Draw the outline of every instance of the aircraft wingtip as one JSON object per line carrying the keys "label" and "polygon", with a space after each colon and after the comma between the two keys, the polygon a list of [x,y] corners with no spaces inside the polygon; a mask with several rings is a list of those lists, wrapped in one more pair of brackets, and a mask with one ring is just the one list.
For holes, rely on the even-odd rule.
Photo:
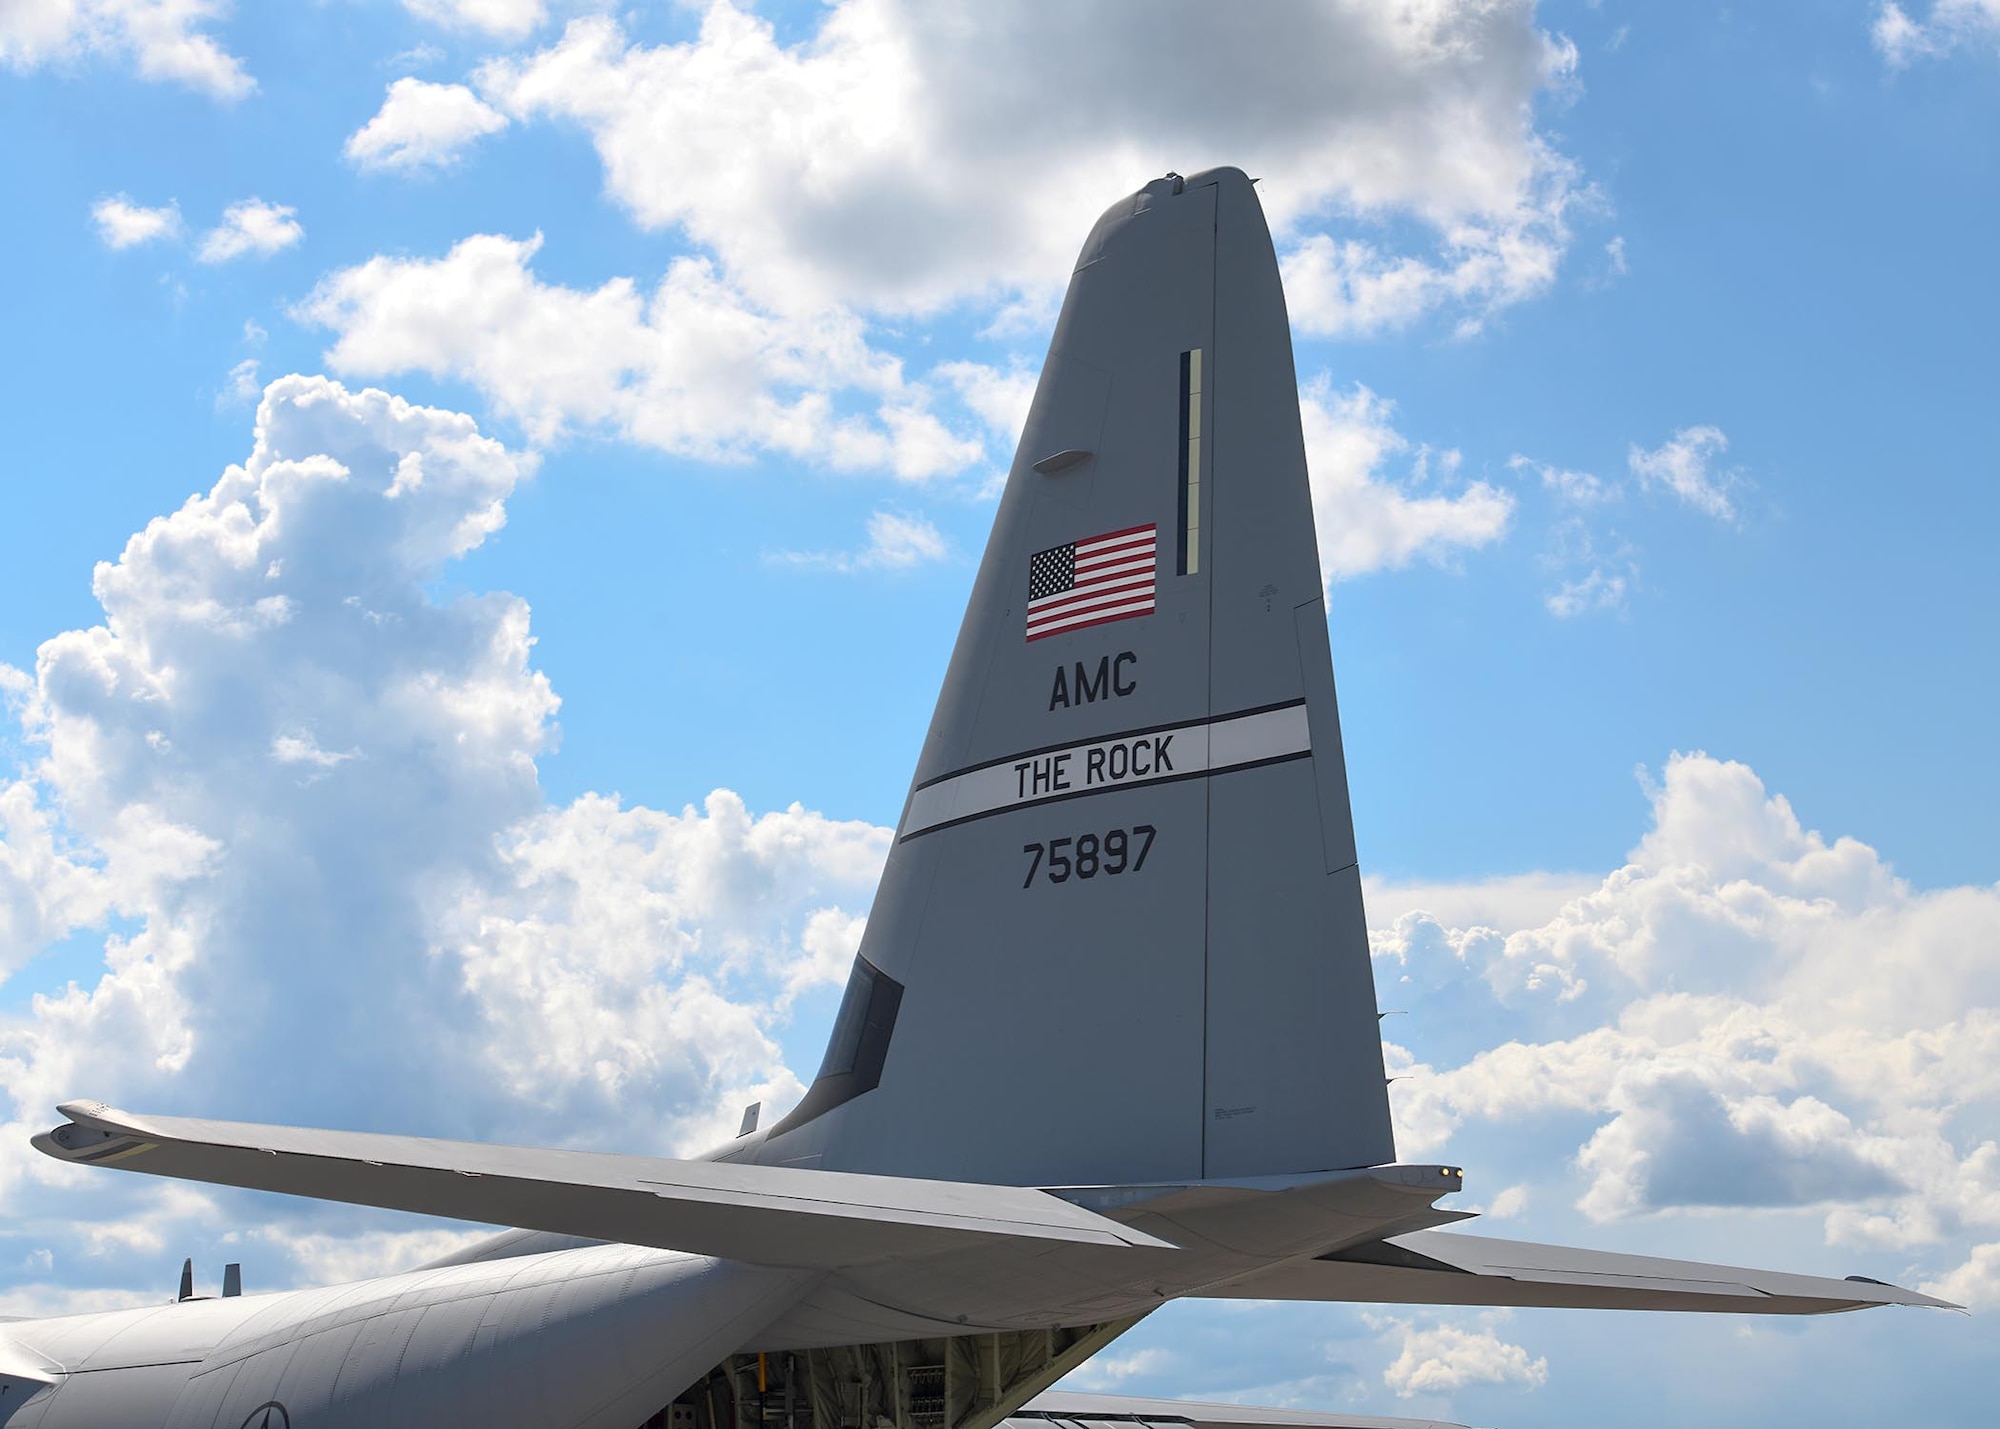
{"label": "aircraft wingtip", "polygon": [[1922,1308],[1937,1308],[1965,1312],[1965,1306],[1919,1291],[1863,1275],[1844,1276],[1844,1283],[1861,1286],[1876,1287],[1880,1293],[1871,1295],[1859,1308],[1872,1308],[1877,1305],[1895,1305]]}
{"label": "aircraft wingtip", "polygon": [[104,1162],[148,1145],[136,1118],[100,1102],[84,1100],[71,1100],[59,1104],[57,1110],[69,1119],[62,1124],[30,1137],[30,1144],[37,1150],[56,1159],[71,1162]]}
{"label": "aircraft wingtip", "polygon": [[71,1099],[57,1104],[57,1112],[75,1122],[86,1124],[95,1124],[124,1115],[103,1102],[89,1099]]}

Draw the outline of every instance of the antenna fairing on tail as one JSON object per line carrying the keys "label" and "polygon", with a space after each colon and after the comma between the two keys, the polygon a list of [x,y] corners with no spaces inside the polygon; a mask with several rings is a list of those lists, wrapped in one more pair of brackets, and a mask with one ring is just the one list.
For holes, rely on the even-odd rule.
{"label": "antenna fairing on tail", "polygon": [[1250,181],[1236,169],[1155,181],[1102,216],[1080,254],[862,944],[840,1036],[869,1038],[830,1062],[803,1105],[742,1154],[765,1162],[1049,1186],[1268,1175],[1378,1164],[1394,1160],[1286,312],[1269,231]]}

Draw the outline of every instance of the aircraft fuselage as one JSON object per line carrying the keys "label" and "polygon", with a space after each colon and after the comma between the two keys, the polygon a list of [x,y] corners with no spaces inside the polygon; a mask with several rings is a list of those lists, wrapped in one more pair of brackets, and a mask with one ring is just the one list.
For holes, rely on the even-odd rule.
{"label": "aircraft fuselage", "polygon": [[605,1245],[404,1274],[338,1287],[182,1303],[37,1321],[25,1345],[64,1371],[51,1386],[11,1373],[0,1396],[0,1422],[8,1429],[261,1429],[313,1423],[420,1429],[459,1424],[521,1429],[557,1424],[633,1429],[794,1303],[813,1276],[666,1251]]}

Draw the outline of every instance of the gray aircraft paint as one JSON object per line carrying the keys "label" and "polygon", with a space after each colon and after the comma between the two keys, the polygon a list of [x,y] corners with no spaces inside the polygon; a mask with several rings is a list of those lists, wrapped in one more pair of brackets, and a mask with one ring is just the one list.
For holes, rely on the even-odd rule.
{"label": "gray aircraft paint", "polygon": [[274,1403],[296,1429],[331,1423],[376,1429],[430,1429],[444,1424],[632,1429],[707,1367],[757,1333],[796,1298],[809,1276],[623,1246],[597,1246],[498,1264],[436,1269],[320,1290],[204,1301],[46,1321],[36,1326],[36,1351],[66,1371],[51,1388],[14,1411],[0,1398],[0,1423],[9,1428],[234,1429]]}
{"label": "gray aircraft paint", "polygon": [[[1268,232],[1252,185],[1238,170],[1152,182],[1101,217],[1079,258],[862,944],[861,956],[904,987],[879,1086],[802,1121],[787,1121],[737,1153],[769,1163],[1041,1185],[1260,1176],[1389,1163],[1394,1157],[1285,305]],[[1151,523],[1158,533],[1153,612],[1030,641],[1025,617],[1032,554]],[[1046,868],[1028,888],[1029,844],[1142,827],[1157,829],[1143,869],[1049,882]],[[1180,575],[1182,354],[1200,352],[1196,428],[1198,570]],[[1121,744],[1145,751],[1147,770],[1110,777]],[[1095,680],[1122,656],[1123,695]],[[1045,475],[1035,465],[1056,452],[1068,463]]]}
{"label": "gray aircraft paint", "polygon": [[[34,1145],[63,1161],[524,1226],[420,1270],[347,1286],[0,1324],[0,1424],[9,1429],[244,1429],[351,1429],[469,1422],[504,1429],[632,1429],[729,1355],[834,1353],[850,1368],[919,1348],[994,1365],[980,1429],[1184,1420],[1205,1429],[1318,1429],[1395,1423],[1335,1414],[1037,1396],[1051,1380],[1001,1376],[1002,1350],[1052,1375],[1058,1329],[1079,1358],[1173,1297],[1815,1314],[1940,1301],[1893,1286],[1485,1239],[1437,1230],[1466,1216],[1436,1204],[1463,1185],[1456,1167],[1394,1164],[1282,292],[1254,189],[1227,170],[1153,185],[1112,207],[1086,244],[933,721],[822,1077],[790,1115],[697,1163],[141,1116],[82,1101]],[[1154,609],[1093,628],[1027,641],[1028,558],[1068,542],[1154,524]],[[1023,843],[1144,824],[1158,831],[1145,869],[1024,887]],[[1200,349],[1200,399],[1182,436],[1181,354]],[[1193,570],[1180,574],[1182,492],[1192,494]],[[1047,787],[1006,780],[1025,756],[1046,762]],[[1062,753],[1085,783],[1055,788]],[[1055,669],[1066,667],[1068,703],[1050,701]]]}

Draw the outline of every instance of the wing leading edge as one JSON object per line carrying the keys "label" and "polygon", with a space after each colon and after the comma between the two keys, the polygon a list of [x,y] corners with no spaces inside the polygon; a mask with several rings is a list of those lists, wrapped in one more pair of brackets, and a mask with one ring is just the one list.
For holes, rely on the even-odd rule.
{"label": "wing leading edge", "polygon": [[1946,1301],[1862,1277],[1838,1279],[1424,1230],[1368,1242],[1318,1257],[1291,1260],[1200,1291],[1204,1298],[1733,1312],[1768,1314],[1822,1314],[1891,1304],[1960,1309]]}
{"label": "wing leading edge", "polygon": [[35,1148],[58,1159],[171,1177],[723,1257],[753,1264],[804,1267],[845,1266],[1005,1241],[1174,1250],[1170,1244],[1036,1189],[560,1150],[533,1149],[395,1136],[137,1115],[92,1102],[70,1102],[58,1108],[71,1122],[34,1137]]}

